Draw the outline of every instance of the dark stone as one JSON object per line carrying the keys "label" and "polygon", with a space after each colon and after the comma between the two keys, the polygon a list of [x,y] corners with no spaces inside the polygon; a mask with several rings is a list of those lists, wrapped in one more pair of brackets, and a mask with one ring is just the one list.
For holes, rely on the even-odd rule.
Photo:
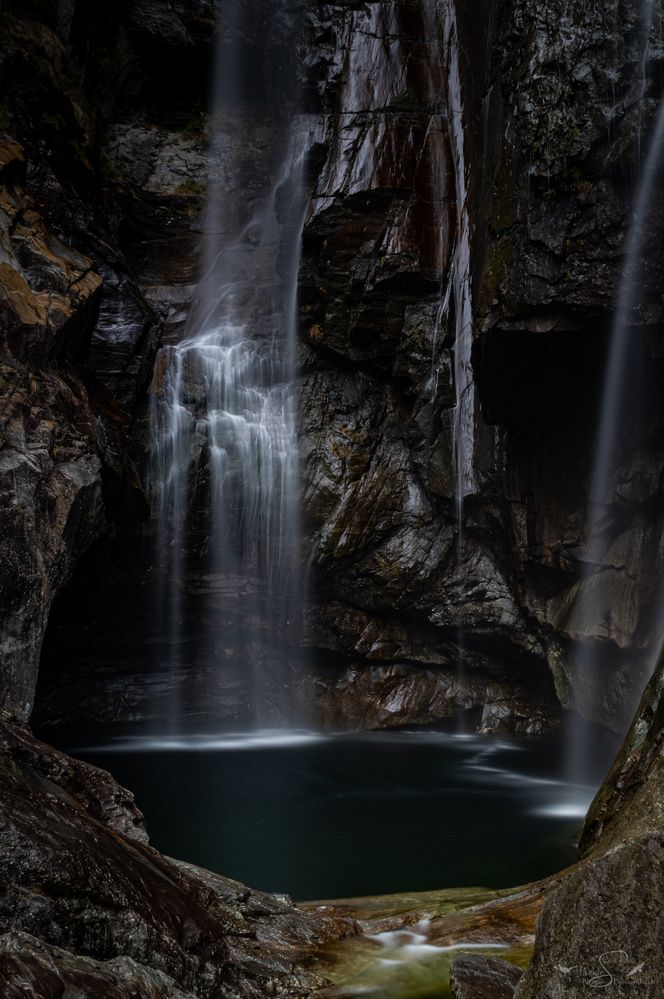
{"label": "dark stone", "polygon": [[25,975],[33,991],[23,994],[60,997],[63,984],[87,994],[131,999],[139,988],[147,996],[248,997],[287,994],[306,995],[322,981],[302,968],[312,950],[353,929],[352,922],[327,914],[305,915],[283,898],[255,893],[235,882],[162,857],[150,847],[131,795],[117,786],[109,774],[54,752],[21,730],[1,724],[0,775],[3,791],[0,807],[0,983],[3,996],[14,995],[19,975]]}
{"label": "dark stone", "polygon": [[[0,383],[4,425],[3,447],[0,453],[0,518],[2,525],[0,596],[0,657],[2,664],[0,707],[26,720],[32,707],[41,643],[54,591],[66,581],[76,560],[102,531],[104,524],[101,496],[101,472],[103,460],[111,467],[116,463],[110,453],[119,433],[106,424],[103,402],[97,409],[80,371],[80,356],[96,322],[102,283],[90,260],[64,244],[49,228],[31,196],[4,169],[5,183],[0,189],[0,238],[4,261],[0,267]],[[13,142],[0,142],[6,164],[23,163],[23,151]]]}
{"label": "dark stone", "polygon": [[455,999],[513,999],[514,993],[523,973],[521,969],[501,959],[483,955],[465,954],[455,958],[450,971],[450,982]]}
{"label": "dark stone", "polygon": [[208,47],[214,34],[217,5],[214,0],[179,0],[175,3],[164,0],[135,0],[130,6],[128,21],[129,28],[143,40],[155,46],[173,50],[190,48],[202,44]]}
{"label": "dark stone", "polygon": [[20,932],[10,932],[0,936],[0,981],[5,999],[23,999],[27,996],[43,999],[60,999],[64,995],[76,995],[77,999],[132,999],[137,995],[149,999],[196,999],[193,993],[180,990],[172,979],[161,970],[146,967],[127,957],[120,957],[107,961],[99,961],[48,945],[28,934]]}

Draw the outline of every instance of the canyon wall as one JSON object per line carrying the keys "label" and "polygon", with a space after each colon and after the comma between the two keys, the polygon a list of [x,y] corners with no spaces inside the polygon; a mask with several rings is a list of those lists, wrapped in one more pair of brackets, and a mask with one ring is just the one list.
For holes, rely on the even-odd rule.
{"label": "canyon wall", "polygon": [[[305,545],[312,590],[304,634],[310,662],[293,686],[302,715],[328,727],[366,727],[435,722],[466,710],[474,727],[535,731],[552,724],[574,700],[578,640],[599,648],[605,679],[594,719],[620,729],[629,720],[652,660],[661,529],[661,415],[657,390],[661,366],[661,191],[648,214],[643,300],[633,318],[634,350],[643,356],[644,432],[623,442],[625,459],[613,483],[605,560],[583,571],[585,511],[609,332],[642,149],[646,148],[660,87],[659,3],[650,33],[634,5],[607,0],[590,13],[581,2],[536,8],[531,2],[487,3],[469,13],[450,3],[384,2],[304,4],[297,34],[286,10],[275,27],[296,46],[305,112],[319,123],[310,166],[311,208],[305,229],[300,277],[301,403]],[[30,346],[27,367],[76,391],[81,403],[49,392],[29,434],[51,420],[75,443],[26,438],[5,461],[38,461],[26,476],[20,526],[8,531],[8,568],[28,550],[34,563],[17,587],[8,574],[4,617],[10,630],[3,642],[6,709],[27,716],[51,599],[60,590],[44,650],[39,722],[139,719],[167,702],[150,602],[156,563],[144,483],[149,383],[156,344],[181,338],[197,277],[197,251],[211,166],[206,111],[216,9],[212,3],[145,0],[94,13],[77,4],[8,5],[5,25],[3,128],[22,165],[9,171],[8,198],[32,199],[42,227],[64,257],[45,273],[13,249],[7,296],[22,275],[34,296],[60,285],[75,320],[60,340],[52,318],[43,319],[58,346],[41,354]],[[241,666],[219,671],[214,641],[202,641],[218,621],[195,621],[199,579],[190,589],[187,671],[191,717],[242,717],[249,694]],[[261,131],[230,120],[229,148],[255,170],[254,190],[265,185],[258,142],[270,143],[270,122]],[[248,13],[240,40],[261,64],[261,0]],[[579,590],[592,588],[602,612],[594,622],[578,619]],[[68,276],[74,268],[89,284],[84,302]],[[82,430],[65,430],[80,406]],[[459,543],[459,495],[463,496],[463,540]]]}
{"label": "canyon wall", "polygon": [[[584,525],[605,360],[641,146],[645,147],[659,92],[659,7],[650,30],[632,4],[573,5],[488,4],[469,15],[436,5],[373,4],[325,26],[340,52],[337,112],[305,235],[302,281],[303,337],[311,349],[313,373],[304,380],[305,493],[318,585],[311,626],[316,645],[349,657],[345,672],[318,683],[317,696],[338,722],[354,689],[364,705],[408,697],[436,666],[432,713],[442,712],[441,699],[466,707],[481,705],[480,727],[523,723],[520,683],[530,691],[525,716],[553,715],[549,677],[564,708],[575,700],[577,642],[597,646],[602,664],[602,694],[595,705],[595,720],[620,728],[630,720],[659,641],[656,594],[661,548],[660,332],[661,328],[661,188],[652,204],[644,250],[643,298],[633,319],[633,350],[644,358],[644,381],[635,392],[648,415],[642,435],[621,441],[623,462],[611,485],[604,560],[585,571]],[[465,446],[473,464],[464,505],[466,526],[460,549],[454,499],[460,488],[454,468],[460,314],[466,296],[471,301],[473,384]],[[597,620],[585,620],[578,614],[582,589],[595,593]],[[466,212],[471,220],[470,259],[460,259]],[[461,687],[456,666],[460,645],[467,668]]]}

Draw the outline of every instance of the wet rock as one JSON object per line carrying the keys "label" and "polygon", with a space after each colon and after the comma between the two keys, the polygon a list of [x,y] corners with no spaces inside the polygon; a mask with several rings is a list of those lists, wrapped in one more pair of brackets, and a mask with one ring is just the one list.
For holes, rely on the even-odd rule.
{"label": "wet rock", "polygon": [[6,999],[19,999],[28,995],[37,996],[41,999],[57,999],[64,994],[74,993],[82,999],[128,999],[138,993],[148,999],[195,999],[194,993],[181,991],[169,976],[157,969],[147,968],[129,958],[121,957],[108,961],[98,961],[47,945],[29,934],[18,932],[10,932],[0,936],[0,979]]}
{"label": "wet rock", "polygon": [[152,359],[152,349],[156,342],[156,317],[135,285],[126,275],[120,275],[101,260],[98,266],[105,283],[99,313],[91,341],[88,362],[92,371],[129,413],[134,407],[148,378]]}
{"label": "wet rock", "polygon": [[655,836],[661,830],[664,819],[664,663],[661,662],[646,689],[630,730],[610,771],[589,810],[579,847],[582,854],[592,855],[638,836],[649,834]]}
{"label": "wet rock", "polygon": [[159,0],[135,0],[130,6],[128,24],[130,30],[139,36],[143,42],[159,47],[173,50],[184,49],[203,45],[208,46],[213,36],[216,18],[215,5],[213,0],[180,0],[176,3]]}
{"label": "wet rock", "polygon": [[660,995],[664,987],[661,960],[664,932],[660,915],[664,889],[664,851],[660,834],[652,837],[639,837],[610,850],[605,854],[582,865],[547,896],[538,921],[535,951],[531,965],[516,989],[515,999],[583,999],[600,988],[622,999],[640,993],[649,996]]}
{"label": "wet rock", "polygon": [[[475,364],[485,417],[501,426],[500,462],[508,485],[510,530],[515,543],[511,558],[520,600],[551,640],[547,656],[563,706],[593,703],[594,719],[621,730],[628,723],[651,667],[658,641],[654,597],[660,576],[657,553],[663,518],[652,477],[658,477],[662,458],[659,440],[647,431],[621,441],[624,463],[614,476],[603,534],[607,546],[591,565],[584,551],[588,479],[592,471],[601,389],[601,371],[610,333],[612,311],[620,281],[634,189],[634,165],[643,158],[658,98],[650,86],[662,58],[656,34],[659,12],[646,24],[647,7],[622,12],[614,2],[601,3],[590,17],[581,3],[543,12],[525,2],[517,4],[498,37],[503,59],[500,71],[501,143],[493,163],[494,189],[489,204],[489,233],[479,295]],[[643,353],[643,377],[637,393],[649,414],[642,425],[659,421],[657,375],[651,384],[645,372],[652,366],[660,312],[662,191],[657,189],[649,215],[639,309],[632,319],[634,351]],[[578,642],[596,650],[603,667],[602,695],[588,697]],[[575,353],[575,375],[569,367],[570,350]],[[523,60],[512,58],[517,40]]]}
{"label": "wet rock", "polygon": [[310,917],[296,910],[290,901],[256,893],[224,878],[167,860],[149,847],[131,796],[117,786],[109,775],[55,753],[25,733],[3,724],[0,763],[3,791],[0,820],[3,892],[0,901],[0,977],[4,995],[17,986],[17,975],[25,975],[35,994],[60,996],[63,983],[86,994],[130,999],[137,987],[156,997],[176,995],[257,997],[286,994],[306,995],[322,981],[302,968],[309,952],[329,939],[353,931],[351,922],[329,917]]}
{"label": "wet rock", "polygon": [[[606,551],[597,567],[583,565],[584,525],[603,367],[630,212],[631,166],[648,134],[657,100],[651,84],[661,59],[654,18],[649,49],[642,11],[619,17],[612,1],[590,16],[581,3],[543,13],[524,0],[505,18],[470,19],[459,5],[448,5],[432,20],[418,3],[376,3],[312,21],[322,49],[318,70],[332,86],[318,98],[332,112],[305,237],[301,284],[303,338],[318,357],[316,374],[303,385],[305,506],[311,521],[317,585],[324,595],[350,607],[333,624],[321,620],[316,633],[327,632],[325,649],[348,652],[357,636],[345,632],[357,609],[395,621],[410,634],[433,625],[439,634],[427,634],[430,664],[444,656],[454,626],[463,628],[466,666],[473,671],[481,644],[493,640],[494,654],[532,655],[535,676],[548,667],[562,705],[591,704],[594,719],[619,730],[630,718],[653,656],[662,513],[659,483],[663,457],[656,433],[624,446],[634,456],[616,474]],[[454,241],[458,225],[458,197],[466,166],[473,177],[468,195],[476,230],[471,249],[475,379],[483,411],[475,420],[475,457],[479,496],[466,501],[467,524],[461,557],[455,540],[453,439]],[[649,226],[643,314],[653,336],[657,328],[662,200],[658,190]],[[602,691],[589,697],[577,643],[596,648],[603,664]],[[654,377],[641,387],[653,428],[659,421],[658,374],[646,336],[639,347]],[[457,78],[431,56],[457,43],[462,54]],[[422,221],[434,219],[435,238]],[[592,619],[578,608],[596,606]]]}
{"label": "wet rock", "polygon": [[455,999],[512,999],[516,987],[523,973],[520,968],[498,958],[481,955],[465,954],[455,959],[450,970],[450,982]]}
{"label": "wet rock", "polygon": [[14,181],[23,179],[23,153],[15,143],[1,143],[5,165],[0,193],[0,242],[4,262],[0,266],[0,391],[3,409],[3,439],[0,454],[0,493],[2,497],[2,556],[0,653],[3,665],[1,707],[25,719],[31,710],[42,638],[54,593],[67,579],[76,561],[105,526],[101,495],[102,460],[115,464],[109,450],[115,434],[107,427],[102,410],[95,410],[77,364],[95,325],[102,281],[89,260],[65,244],[49,229],[31,197]]}
{"label": "wet rock", "polygon": [[295,700],[319,728],[330,730],[367,730],[450,722],[465,714],[469,725],[484,733],[511,732],[523,734],[536,734],[552,728],[552,706],[544,697],[538,702],[531,689],[490,680],[478,673],[470,676],[443,669],[425,670],[412,664],[366,665],[359,661],[356,666],[305,675],[295,689]]}
{"label": "wet rock", "polygon": [[135,804],[133,795],[119,785],[104,771],[78,761],[36,740],[28,730],[19,729],[9,724],[4,724],[0,733],[0,747],[3,753],[12,755],[40,776],[51,781],[81,804],[90,815],[128,839],[143,843],[148,841],[143,817]]}

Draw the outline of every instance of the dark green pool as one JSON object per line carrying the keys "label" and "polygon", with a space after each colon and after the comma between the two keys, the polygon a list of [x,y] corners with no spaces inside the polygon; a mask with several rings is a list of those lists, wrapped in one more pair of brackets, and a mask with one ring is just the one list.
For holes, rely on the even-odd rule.
{"label": "dark green pool", "polygon": [[559,746],[547,739],[508,740],[424,732],[327,737],[304,733],[258,733],[246,737],[116,738],[94,747],[73,747],[76,754],[112,772],[117,779],[131,789],[146,817],[153,844],[161,851],[217,871],[264,890],[286,892],[299,899],[327,898],[474,885],[507,887],[537,879],[563,867],[574,859],[573,844],[581,822],[579,802],[592,796],[590,790],[572,790],[562,782]]}

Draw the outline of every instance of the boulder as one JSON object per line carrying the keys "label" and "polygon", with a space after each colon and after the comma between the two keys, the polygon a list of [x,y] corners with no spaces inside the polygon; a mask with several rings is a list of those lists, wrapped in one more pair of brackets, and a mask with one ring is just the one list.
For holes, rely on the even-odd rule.
{"label": "boulder", "polygon": [[640,995],[650,998],[664,994],[664,972],[661,965],[661,956],[664,945],[664,924],[661,915],[664,898],[664,851],[662,837],[658,835],[632,839],[581,865],[548,894],[538,920],[534,958],[515,992],[515,999],[583,999],[602,991],[619,999]]}
{"label": "boulder", "polygon": [[450,982],[455,999],[513,999],[515,989],[523,974],[522,970],[514,965],[495,957],[471,954],[464,954],[454,960],[450,972]]}

